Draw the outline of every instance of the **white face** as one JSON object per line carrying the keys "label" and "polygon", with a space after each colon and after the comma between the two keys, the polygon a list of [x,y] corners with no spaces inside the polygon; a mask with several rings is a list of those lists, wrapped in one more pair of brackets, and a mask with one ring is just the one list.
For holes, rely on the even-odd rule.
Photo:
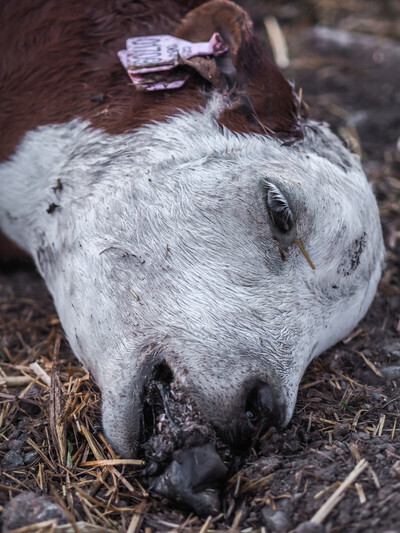
{"label": "white face", "polygon": [[[138,437],[141,411],[141,395],[156,365],[165,361],[206,419],[229,437],[248,431],[248,398],[256,386],[268,384],[281,425],[287,423],[292,415],[300,380],[310,360],[349,333],[365,313],[372,299],[380,276],[383,246],[376,203],[357,158],[346,151],[336,137],[320,126],[305,130],[305,140],[290,147],[260,135],[234,135],[214,124],[212,106],[205,114],[191,113],[116,139],[78,127],[80,135],[94,136],[90,155],[71,150],[71,165],[56,174],[63,184],[59,210],[46,219],[46,229],[35,229],[34,255],[51,291],[71,346],[99,384],[103,395],[103,420],[107,436],[121,454],[131,455]],[[316,269],[311,268],[296,242],[299,238]],[[52,127],[52,137],[62,127]]]}

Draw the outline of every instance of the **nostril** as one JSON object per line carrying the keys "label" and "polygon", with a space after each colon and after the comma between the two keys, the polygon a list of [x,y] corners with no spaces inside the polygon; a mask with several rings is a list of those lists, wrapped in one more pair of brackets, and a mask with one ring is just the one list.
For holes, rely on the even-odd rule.
{"label": "nostril", "polygon": [[247,396],[246,405],[246,414],[251,424],[259,428],[264,428],[272,426],[279,425],[281,417],[280,414],[280,408],[277,403],[275,394],[268,384],[259,384],[253,388]]}
{"label": "nostril", "polygon": [[153,373],[153,380],[161,383],[162,384],[168,385],[169,384],[173,381],[174,377],[171,369],[164,360],[162,362],[155,366]]}

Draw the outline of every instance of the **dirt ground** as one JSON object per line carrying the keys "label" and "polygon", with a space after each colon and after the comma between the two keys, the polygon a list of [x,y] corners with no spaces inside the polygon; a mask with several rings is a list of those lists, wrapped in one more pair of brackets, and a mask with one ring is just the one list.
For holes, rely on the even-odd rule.
{"label": "dirt ground", "polygon": [[[73,356],[65,341],[49,295],[36,272],[26,266],[0,271],[0,507],[25,490],[47,496],[63,510],[65,526],[44,525],[41,531],[146,531],[213,531],[217,530],[274,532],[296,530],[300,532],[400,532],[400,199],[400,1],[308,0],[275,3],[250,0],[241,4],[250,11],[260,37],[269,45],[263,23],[264,15],[276,15],[288,43],[290,64],[285,73],[303,93],[313,118],[330,122],[347,143],[360,152],[379,202],[387,253],[385,271],[375,300],[368,314],[351,335],[313,363],[303,379],[293,420],[283,433],[270,429],[225,486],[222,513],[207,520],[175,508],[160,498],[148,496],[137,477],[140,466],[116,461],[99,428],[100,398],[97,390]],[[309,522],[337,488],[364,458],[368,463],[327,516]],[[44,523],[54,517],[47,503],[36,519]],[[19,507],[22,518],[16,525],[25,527],[29,503]],[[38,525],[22,531],[40,531]],[[51,364],[55,354],[58,365]]]}

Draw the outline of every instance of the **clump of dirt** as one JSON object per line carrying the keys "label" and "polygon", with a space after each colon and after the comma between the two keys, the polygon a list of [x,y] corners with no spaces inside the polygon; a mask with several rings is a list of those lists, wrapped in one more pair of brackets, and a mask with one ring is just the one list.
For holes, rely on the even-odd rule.
{"label": "clump of dirt", "polygon": [[146,466],[142,473],[142,479],[149,489],[170,500],[190,508],[202,517],[214,514],[220,509],[220,489],[229,469],[223,463],[230,463],[232,459],[230,448],[218,438],[213,428],[204,421],[177,381],[166,382],[154,378],[147,387],[144,402],[143,430],[149,436],[141,446],[146,462]]}

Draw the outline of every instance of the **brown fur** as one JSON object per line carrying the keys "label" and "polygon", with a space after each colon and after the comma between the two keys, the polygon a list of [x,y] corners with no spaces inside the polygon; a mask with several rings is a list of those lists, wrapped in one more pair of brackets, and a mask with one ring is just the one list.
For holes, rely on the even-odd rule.
{"label": "brown fur", "polygon": [[294,99],[291,88],[278,69],[265,55],[254,35],[248,15],[240,8],[227,0],[218,0],[204,4],[182,18],[201,1],[149,0],[136,1],[118,0],[37,0],[23,1],[3,0],[0,15],[2,26],[0,38],[1,61],[0,66],[0,85],[3,89],[0,104],[0,131],[4,132],[0,147],[0,161],[10,157],[26,131],[43,124],[60,123],[79,117],[90,120],[95,127],[103,128],[112,135],[134,129],[153,120],[161,120],[176,113],[177,108],[184,110],[199,108],[206,102],[202,88],[209,86],[197,73],[181,90],[152,93],[140,93],[133,87],[116,54],[128,37],[161,33],[172,33],[190,40],[208,40],[214,31],[219,31],[230,46],[228,57],[219,59],[217,64],[224,73],[231,70],[226,77],[226,89],[230,91],[231,105],[220,115],[220,123],[235,131],[268,133],[291,138],[299,136]]}
{"label": "brown fur", "polygon": [[302,137],[297,118],[297,104],[291,86],[274,63],[268,57],[255,36],[252,23],[247,13],[238,6],[225,0],[214,0],[195,9],[188,14],[176,31],[177,36],[187,40],[198,41],[208,40],[211,33],[218,32],[230,46],[227,56],[216,60],[222,63],[221,70],[228,69],[230,75],[227,80],[230,91],[231,105],[226,108],[219,117],[219,122],[233,131],[244,133],[254,132],[275,135],[284,139],[293,139]]}
{"label": "brown fur", "polygon": [[176,108],[178,100],[181,108],[193,108],[193,100],[200,106],[203,100],[194,86],[186,88],[184,95],[178,96],[170,92],[153,94],[137,93],[131,83],[116,54],[119,49],[125,48],[125,41],[128,37],[155,33],[172,33],[184,14],[199,2],[195,0],[180,2],[157,0],[128,1],[124,0],[32,0],[26,1],[2,0],[0,15],[2,27],[0,34],[0,85],[2,92],[0,103],[0,131],[4,132],[0,147],[0,162],[11,155],[24,134],[40,125],[65,122],[77,117],[91,120],[94,126],[104,128],[111,133],[120,133],[129,129],[136,128],[150,120],[170,114]]}

